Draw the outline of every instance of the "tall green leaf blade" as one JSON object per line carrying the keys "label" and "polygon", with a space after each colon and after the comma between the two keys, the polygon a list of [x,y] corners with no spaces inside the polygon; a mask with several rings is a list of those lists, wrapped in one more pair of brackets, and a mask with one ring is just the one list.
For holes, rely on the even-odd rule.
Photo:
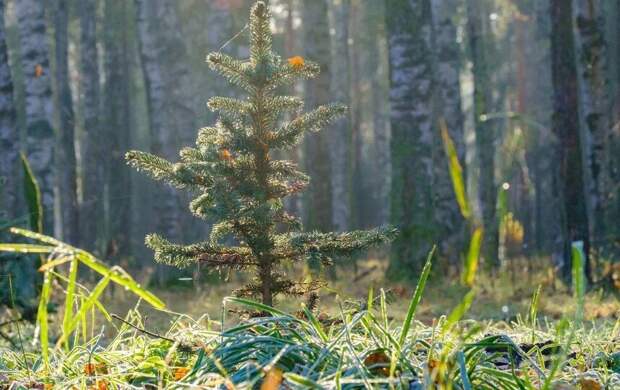
{"label": "tall green leaf blade", "polygon": [[432,263],[432,259],[435,253],[436,247],[434,246],[429,253],[424,267],[417,285],[413,296],[410,302],[406,317],[403,323],[399,339],[399,343],[402,347],[408,333],[417,308],[421,299],[427,280],[431,270]]}
{"label": "tall green leaf blade", "polygon": [[162,309],[166,306],[159,298],[149,291],[141,287],[135,280],[125,273],[120,274],[120,269],[111,269],[93,256],[86,252],[79,250],[76,254],[79,261],[96,272],[104,276],[110,274],[111,281],[126,288],[156,308]]}
{"label": "tall green leaf blade", "polygon": [[37,312],[37,322],[39,326],[39,338],[41,345],[41,354],[43,361],[46,366],[49,364],[49,340],[48,317],[48,305],[50,300],[52,277],[52,273],[48,271],[44,273],[42,289]]}
{"label": "tall green leaf blade", "polygon": [[75,257],[71,260],[69,272],[69,277],[66,295],[65,300],[65,306],[63,320],[63,334],[67,337],[72,331],[70,326],[73,319],[73,309],[75,290],[77,281],[78,267],[78,261]]}
{"label": "tall green leaf blade", "polygon": [[461,213],[465,219],[469,219],[472,214],[467,195],[463,174],[463,170],[458,158],[458,155],[454,143],[449,134],[445,120],[440,120],[440,129],[446,155],[448,159],[449,170],[456,198],[460,208]]}
{"label": "tall green leaf blade", "polygon": [[483,236],[483,227],[477,227],[474,231],[471,238],[469,247],[462,276],[462,280],[463,284],[471,288],[474,284],[479,262],[481,245]]}
{"label": "tall green leaf blade", "polygon": [[29,224],[31,229],[38,232],[43,232],[43,211],[40,188],[27,159],[24,153],[20,153],[24,175],[24,188],[25,196],[29,213]]}

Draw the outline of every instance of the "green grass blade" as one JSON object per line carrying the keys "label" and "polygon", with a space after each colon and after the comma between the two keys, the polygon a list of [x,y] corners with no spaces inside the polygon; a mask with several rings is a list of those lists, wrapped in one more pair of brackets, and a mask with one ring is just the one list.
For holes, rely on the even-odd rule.
{"label": "green grass blade", "polygon": [[70,247],[62,242],[52,237],[39,233],[30,230],[18,228],[13,226],[9,231],[13,234],[19,235],[35,240],[51,245],[56,246],[63,246]]}
{"label": "green grass blade", "polygon": [[449,330],[452,326],[460,320],[469,309],[472,303],[475,296],[475,290],[470,290],[465,296],[461,302],[453,310],[448,316],[442,328],[442,334]]}
{"label": "green grass blade", "polygon": [[37,312],[37,321],[39,328],[39,338],[41,345],[41,356],[45,366],[49,366],[49,340],[48,317],[48,304],[50,300],[52,277],[52,273],[48,271],[44,273],[43,283]]}
{"label": "green grass blade", "polygon": [[463,390],[472,390],[472,385],[469,379],[466,366],[465,360],[465,356],[462,350],[457,353],[457,361],[459,365],[460,374],[463,387]]}
{"label": "green grass blade", "polygon": [[323,389],[323,386],[308,378],[291,372],[290,372],[283,375],[286,380],[294,384],[302,386],[309,389]]}
{"label": "green grass blade", "polygon": [[31,229],[38,232],[43,232],[43,209],[41,199],[41,192],[36,178],[33,173],[27,158],[24,153],[20,153],[22,165],[24,172],[24,191],[29,214],[29,224]]}
{"label": "green grass blade", "polygon": [[417,308],[421,299],[427,280],[431,270],[432,263],[432,259],[437,248],[434,246],[429,253],[413,296],[410,302],[406,317],[403,323],[399,340],[399,344],[402,346],[408,333]]}
{"label": "green grass blade", "polygon": [[133,293],[144,300],[151,305],[158,309],[162,309],[166,306],[159,298],[149,291],[141,287],[136,281],[123,271],[117,268],[113,270],[88,253],[80,250],[77,251],[76,256],[80,262],[94,271],[104,276],[110,275],[111,281],[126,288]]}
{"label": "green grass blade", "polygon": [[460,209],[461,213],[465,219],[469,219],[472,214],[467,195],[463,174],[463,170],[458,158],[458,155],[454,143],[449,134],[446,122],[442,119],[440,122],[440,129],[446,155],[448,159],[449,171],[451,178],[456,199]]}
{"label": "green grass blade", "polygon": [[32,244],[20,244],[4,243],[0,245],[0,251],[6,252],[23,253],[32,253],[43,254],[50,253],[55,250],[55,247],[51,246],[38,245]]}
{"label": "green grass blade", "polygon": [[286,317],[293,317],[288,314],[284,312],[263,304],[261,303],[246,299],[235,297],[230,296],[224,298],[224,303],[232,302],[238,304],[255,309],[255,310],[262,311],[275,315]]}
{"label": "green grass blade", "polygon": [[[75,330],[79,323],[80,319],[84,319],[88,311],[95,306],[101,295],[109,283],[110,282],[113,271],[112,271],[102,279],[99,281],[91,293],[85,301],[84,300],[79,309],[75,315],[67,325],[67,332],[64,332],[63,338],[68,338],[73,331]],[[86,337],[86,334],[83,335]]]}
{"label": "green grass blade", "polygon": [[583,319],[585,290],[586,289],[584,268],[585,266],[585,258],[582,241],[572,242],[571,248],[572,256],[572,267],[573,289],[577,307],[575,315],[577,321],[581,321]]}
{"label": "green grass blade", "polygon": [[66,292],[64,313],[63,318],[63,333],[68,340],[68,336],[72,331],[70,327],[73,317],[73,309],[76,286],[78,270],[78,260],[74,257],[71,261],[70,265],[69,274],[68,284]]}
{"label": "green grass blade", "polygon": [[482,227],[477,227],[473,232],[468,251],[462,276],[462,280],[463,284],[471,288],[474,284],[478,266],[483,235],[483,231]]}
{"label": "green grass blade", "polygon": [[310,310],[304,305],[302,307],[304,312],[306,316],[310,321],[311,325],[312,323],[313,328],[319,336],[323,342],[327,342],[328,340],[327,334],[324,331],[321,324],[320,323]]}

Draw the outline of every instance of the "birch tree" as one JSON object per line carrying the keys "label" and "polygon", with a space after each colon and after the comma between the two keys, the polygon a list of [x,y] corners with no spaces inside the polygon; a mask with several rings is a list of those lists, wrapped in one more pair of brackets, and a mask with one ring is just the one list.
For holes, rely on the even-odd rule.
{"label": "birch tree", "polygon": [[46,34],[45,8],[43,3],[37,0],[22,0],[14,2],[20,39],[20,46],[21,64],[24,77],[24,92],[26,123],[26,150],[33,172],[39,183],[42,194],[42,202],[44,210],[44,231],[50,233],[54,230],[54,196],[55,136],[53,128],[53,101],[51,83],[51,73],[48,50],[48,38]]}
{"label": "birch tree", "polygon": [[429,0],[418,1],[396,0],[387,3],[386,11],[389,42],[389,54],[391,70],[391,88],[390,93],[391,115],[392,188],[391,193],[391,221],[400,231],[400,235],[392,246],[392,256],[389,273],[395,277],[402,277],[416,274],[422,267],[424,258],[430,249],[436,232],[432,222],[433,218],[431,185],[433,173],[432,151],[433,141],[433,124],[432,99],[433,73],[431,60],[431,5]]}
{"label": "birch tree", "polygon": [[77,174],[76,159],[74,143],[74,132],[75,120],[69,76],[68,51],[68,30],[69,12],[67,0],[56,0],[54,14],[55,34],[55,80],[57,87],[57,100],[56,104],[59,121],[59,133],[57,151],[59,200],[61,212],[61,221],[62,239],[68,243],[77,244],[78,234]]}

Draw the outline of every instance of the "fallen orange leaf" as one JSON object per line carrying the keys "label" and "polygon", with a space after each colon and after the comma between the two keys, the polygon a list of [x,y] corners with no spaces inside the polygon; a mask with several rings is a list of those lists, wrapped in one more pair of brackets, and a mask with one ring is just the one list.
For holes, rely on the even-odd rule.
{"label": "fallen orange leaf", "polygon": [[283,373],[279,368],[274,367],[268,370],[262,383],[260,389],[263,390],[277,390],[282,382],[283,380]]}

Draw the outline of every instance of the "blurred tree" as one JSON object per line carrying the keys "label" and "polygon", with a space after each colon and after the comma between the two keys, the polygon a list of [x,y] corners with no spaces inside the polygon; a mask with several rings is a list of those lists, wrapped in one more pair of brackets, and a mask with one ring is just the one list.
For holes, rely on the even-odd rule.
{"label": "blurred tree", "polygon": [[77,171],[74,136],[75,120],[69,76],[68,39],[68,31],[69,17],[68,0],[55,0],[54,5],[55,64],[56,105],[59,121],[57,152],[58,181],[59,201],[61,213],[61,240],[74,245],[78,244],[78,228]]}
{"label": "blurred tree", "polygon": [[566,280],[570,280],[571,270],[571,243],[575,241],[583,241],[586,258],[585,270],[589,281],[591,276],[589,260],[589,224],[585,201],[585,192],[582,150],[579,127],[579,110],[575,44],[573,36],[573,25],[572,2],[564,0],[550,0],[551,27],[551,61],[554,107],[552,122],[553,131],[557,138],[555,154],[557,163],[554,174],[556,178],[556,195],[564,200],[559,211],[562,216],[562,230],[563,262],[561,266],[562,275]]}
{"label": "blurred tree", "polygon": [[466,2],[467,8],[467,30],[472,67],[474,90],[473,104],[474,118],[474,126],[476,137],[476,151],[479,169],[478,178],[478,190],[484,230],[483,256],[489,265],[497,262],[498,239],[498,225],[496,217],[496,210],[497,190],[495,180],[495,142],[496,136],[492,122],[484,120],[484,115],[494,111],[492,93],[493,93],[490,62],[491,49],[493,36],[489,22],[491,14],[489,7],[489,0],[470,0]]}
{"label": "blurred tree", "polygon": [[611,188],[609,167],[611,139],[611,109],[609,101],[607,86],[608,81],[607,64],[607,46],[605,36],[605,23],[603,15],[603,2],[599,0],[573,0],[573,7],[579,93],[580,124],[586,163],[586,188],[587,194],[586,201],[589,211],[592,245],[604,242],[606,220],[613,224],[615,221],[609,220],[606,215],[609,192]]}
{"label": "blurred tree", "polygon": [[[152,135],[151,151],[167,158],[172,158],[182,143],[187,143],[195,128],[195,113],[191,104],[192,98],[189,93],[192,85],[187,64],[187,54],[180,26],[178,11],[174,3],[163,0],[136,0],[137,22],[140,46],[140,54],[146,87],[150,126]],[[173,239],[179,239],[182,229],[180,213],[181,207],[179,196],[174,190],[167,186],[158,188],[157,195],[154,200],[155,211],[157,215],[157,231]]]}
{"label": "blurred tree", "polygon": [[80,75],[81,109],[84,133],[80,147],[82,167],[82,202],[80,212],[80,246],[88,250],[100,249],[96,244],[99,233],[103,233],[99,221],[104,220],[104,203],[101,194],[104,187],[104,142],[99,117],[101,112],[100,101],[100,79],[97,44],[97,0],[82,0],[77,3],[80,25],[80,43],[79,47]]}
{"label": "blurred tree", "polygon": [[[361,175],[365,180],[369,180],[369,185],[373,196],[371,205],[366,208],[374,210],[374,218],[366,223],[374,224],[384,224],[389,221],[390,203],[391,163],[390,148],[389,97],[389,67],[387,37],[385,18],[385,1],[363,0],[360,7],[361,16],[358,25],[359,29],[355,32],[356,41],[361,43],[356,49],[366,56],[366,66],[362,77],[370,80],[367,110],[371,113],[373,146],[371,157],[367,167],[371,169],[373,173]],[[355,207],[365,207],[357,203]]]}
{"label": "blurred tree", "polygon": [[16,111],[13,96],[14,90],[9,63],[4,20],[5,0],[0,0],[0,190],[0,220],[13,221],[19,214],[18,190],[21,186],[19,160],[20,139],[17,127]]}
{"label": "blurred tree", "polygon": [[[302,15],[303,25],[303,47],[305,56],[314,59],[319,65],[321,69],[320,75],[314,81],[304,83],[304,99],[307,105],[312,107],[327,103],[330,98],[330,40],[328,18],[328,7],[327,0],[315,0],[313,1],[303,1]],[[323,133],[306,137],[304,144],[304,166],[310,177],[314,178],[310,184],[304,198],[305,208],[305,214],[304,223],[308,229],[330,230],[332,223],[331,191],[330,169],[331,165],[328,140],[326,134]]]}
{"label": "blurred tree", "polygon": [[131,125],[130,116],[132,103],[129,94],[129,89],[131,82],[131,75],[129,61],[129,35],[127,18],[132,16],[129,12],[131,3],[124,1],[105,1],[104,7],[103,43],[104,49],[104,72],[105,78],[102,116],[106,122],[100,125],[104,130],[102,141],[105,159],[101,162],[104,166],[106,191],[106,232],[105,236],[106,256],[118,259],[119,254],[128,255],[130,247],[129,242],[132,235],[131,210],[130,198],[132,190],[129,172],[125,166],[123,158],[124,154],[130,147],[131,134]]}
{"label": "blurred tree", "polygon": [[391,223],[398,227],[401,233],[393,244],[389,273],[392,277],[399,278],[415,275],[423,266],[425,257],[432,246],[436,237],[432,204],[431,184],[433,180],[433,130],[432,93],[433,79],[431,39],[432,29],[430,0],[414,2],[408,0],[388,1],[386,12],[389,41],[389,51],[391,71],[391,88],[390,92],[391,116],[392,187],[391,192]]}
{"label": "blurred tree", "polygon": [[54,197],[55,137],[53,126],[53,101],[51,83],[51,71],[48,52],[48,38],[46,33],[45,4],[37,0],[19,0],[14,3],[17,17],[17,25],[19,30],[21,65],[24,77],[25,97],[26,132],[26,152],[35,176],[39,182],[42,194],[42,202],[44,209],[44,232],[49,233],[54,232]]}
{"label": "blurred tree", "polygon": [[[333,136],[330,138],[329,145],[331,189],[331,203],[332,215],[331,224],[336,231],[345,231],[350,227],[351,213],[351,141],[351,131],[350,122],[348,118],[337,122],[334,126]],[[350,0],[329,0],[331,42],[331,70],[330,90],[331,98],[344,104],[350,105],[349,91],[351,86],[350,81],[349,29],[350,17]]]}
{"label": "blurred tree", "polygon": [[464,245],[465,221],[460,213],[454,192],[441,139],[438,135],[438,120],[445,120],[450,136],[454,143],[459,160],[464,164],[465,160],[464,117],[461,106],[460,76],[461,66],[461,53],[457,38],[457,31],[455,19],[455,11],[459,6],[459,0],[433,0],[432,5],[433,35],[433,56],[435,73],[434,77],[436,82],[434,90],[434,135],[433,155],[434,173],[433,192],[435,213],[434,220],[440,230],[440,239],[438,244],[442,254],[449,257],[452,262],[458,262]]}

